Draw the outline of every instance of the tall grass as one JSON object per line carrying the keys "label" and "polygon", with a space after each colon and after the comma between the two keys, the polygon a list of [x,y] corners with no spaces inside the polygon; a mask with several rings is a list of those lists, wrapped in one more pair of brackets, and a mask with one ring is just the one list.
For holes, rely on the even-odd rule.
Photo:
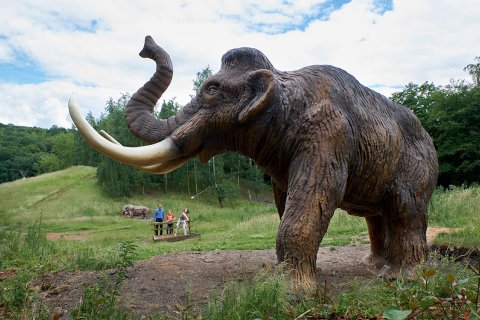
{"label": "tall grass", "polygon": [[290,317],[286,312],[290,306],[288,295],[289,295],[289,286],[284,274],[280,272],[276,272],[272,274],[272,270],[265,270],[253,279],[244,283],[231,283],[223,292],[221,296],[217,297],[212,297],[205,312],[201,319],[215,320],[234,319],[289,319]]}
{"label": "tall grass", "polygon": [[458,246],[480,247],[480,185],[474,185],[469,187],[452,187],[448,189],[440,189],[435,190],[430,205],[429,212],[430,226],[438,226],[459,229],[455,232],[442,234],[436,239],[436,242]]}
{"label": "tall grass", "polygon": [[18,231],[7,231],[0,232],[0,270],[7,270],[15,275],[0,282],[0,309],[5,309],[4,316],[0,313],[0,317],[5,316],[8,319],[10,315],[21,314],[24,318],[27,313],[33,313],[38,318],[39,312],[43,314],[43,308],[32,310],[26,307],[32,303],[36,298],[35,292],[29,287],[28,282],[35,277],[37,273],[48,272],[54,269],[54,262],[57,257],[59,252],[54,244],[48,242],[43,231],[41,219],[27,228],[26,233],[22,233]]}
{"label": "tall grass", "polygon": [[478,280],[480,266],[474,267],[473,265],[456,263],[453,259],[440,257],[433,253],[427,262],[420,265],[416,270],[416,277],[398,278],[393,281],[385,281],[379,278],[370,281],[366,283],[355,282],[346,290],[340,293],[333,301],[336,313],[343,316],[367,318],[373,315],[383,314],[386,319],[385,313],[393,309],[398,316],[392,319],[405,319],[408,315],[410,319],[479,319],[477,314],[480,307],[478,300],[478,292],[480,284]]}
{"label": "tall grass", "polygon": [[123,307],[119,307],[118,302],[118,298],[120,294],[119,286],[127,276],[127,268],[132,267],[135,255],[136,245],[128,241],[120,242],[120,246],[117,251],[118,255],[118,259],[114,266],[115,268],[115,277],[111,279],[104,275],[97,284],[85,288],[81,302],[70,314],[76,319],[95,319],[99,320],[104,319],[113,320],[130,319],[129,311]]}

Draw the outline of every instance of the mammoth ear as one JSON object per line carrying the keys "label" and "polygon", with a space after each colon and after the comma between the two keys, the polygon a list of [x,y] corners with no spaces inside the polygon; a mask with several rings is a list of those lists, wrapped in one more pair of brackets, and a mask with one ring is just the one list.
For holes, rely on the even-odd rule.
{"label": "mammoth ear", "polygon": [[262,69],[252,72],[248,75],[247,82],[252,88],[255,95],[251,102],[241,111],[238,117],[240,124],[245,124],[252,120],[253,118],[269,104],[272,99],[274,95],[274,78],[273,73],[269,70],[265,69]]}

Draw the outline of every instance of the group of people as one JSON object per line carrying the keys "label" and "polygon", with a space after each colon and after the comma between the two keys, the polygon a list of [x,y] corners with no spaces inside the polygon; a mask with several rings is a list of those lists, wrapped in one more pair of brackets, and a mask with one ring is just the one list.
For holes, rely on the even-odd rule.
{"label": "group of people", "polygon": [[[175,219],[175,215],[171,212],[170,208],[165,216],[165,211],[161,204],[158,205],[154,213],[154,222],[161,222],[155,225],[155,236],[163,235],[163,222],[167,222],[166,235],[173,234],[173,222]],[[188,216],[189,212],[189,208],[184,208],[177,222],[175,236],[178,234],[178,230],[181,225],[183,227],[184,235],[188,234],[187,233],[187,222],[190,221]]]}

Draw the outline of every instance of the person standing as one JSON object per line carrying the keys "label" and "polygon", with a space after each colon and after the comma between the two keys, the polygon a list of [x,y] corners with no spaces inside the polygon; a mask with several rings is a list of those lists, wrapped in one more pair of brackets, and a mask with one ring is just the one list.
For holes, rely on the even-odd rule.
{"label": "person standing", "polygon": [[186,223],[190,220],[188,216],[189,212],[188,208],[185,208],[182,212],[182,213],[177,223],[176,229],[175,236],[178,235],[178,229],[181,224],[182,226],[184,231],[184,235],[186,235],[187,234],[186,229]]}
{"label": "person standing", "polygon": [[158,236],[158,234],[163,235],[163,225],[164,217],[165,213],[163,208],[161,204],[158,204],[156,211],[155,209],[154,218],[154,222],[160,222],[160,223],[155,225],[155,236]]}
{"label": "person standing", "polygon": [[166,216],[167,228],[166,233],[169,234],[173,234],[173,221],[175,218],[174,214],[170,211],[172,210],[168,210],[168,212]]}

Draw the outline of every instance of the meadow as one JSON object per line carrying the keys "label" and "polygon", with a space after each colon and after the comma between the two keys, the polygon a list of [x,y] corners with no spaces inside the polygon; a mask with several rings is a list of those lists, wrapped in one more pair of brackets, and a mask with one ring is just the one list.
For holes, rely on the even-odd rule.
{"label": "meadow", "polygon": [[[119,244],[135,247],[135,255],[127,258],[129,262],[171,252],[237,249],[271,249],[275,247],[275,237],[279,222],[275,206],[269,202],[253,202],[243,199],[227,202],[223,209],[206,193],[193,199],[185,195],[169,193],[138,195],[134,197],[113,199],[104,196],[96,184],[95,169],[90,167],[72,167],[65,170],[7,183],[0,184],[0,271],[14,270],[15,275],[0,281],[0,313],[18,314],[19,319],[27,304],[35,299],[35,295],[29,293],[27,282],[39,275],[61,269],[74,270],[94,270],[118,267],[123,253],[118,251]],[[480,186],[465,188],[457,187],[446,190],[436,189],[429,210],[429,226],[455,228],[456,232],[441,235],[434,241],[440,246],[476,248],[480,247]],[[158,203],[178,214],[184,206],[190,208],[193,230],[200,236],[178,242],[153,242],[152,214],[148,220],[124,218],[121,214],[121,207],[127,203],[146,205],[153,210]],[[368,242],[366,225],[363,219],[350,216],[338,209],[321,246],[341,246]],[[385,290],[384,286],[369,288],[360,285],[340,296],[328,299],[335,305],[333,312],[341,312],[341,302],[351,299],[350,295],[369,296],[365,292]],[[478,308],[478,286],[476,290],[475,268],[470,274],[462,267],[458,274],[468,278],[472,295],[477,290],[476,304]],[[254,288],[260,284],[270,283],[274,287],[283,286],[280,275],[248,284]],[[221,314],[222,308],[233,307],[225,297],[223,305],[215,304],[215,308],[204,314]],[[310,314],[320,311],[310,304],[302,303],[297,312],[311,309]],[[390,303],[399,310],[409,308],[397,298]],[[356,311],[374,314],[382,311],[363,306]],[[235,287],[235,295],[250,292],[244,288]],[[403,283],[402,291],[417,290]],[[274,296],[284,302],[285,296]],[[281,312],[293,308],[284,306]],[[429,272],[424,278],[428,280],[431,276]],[[473,310],[474,317],[478,309]],[[277,314],[276,318],[284,318]]]}
{"label": "meadow", "polygon": [[[42,232],[46,234],[55,234],[64,235],[63,243],[65,248],[90,247],[99,252],[106,251],[116,246],[121,241],[129,240],[137,243],[139,259],[147,258],[153,255],[176,251],[195,250],[203,251],[218,249],[261,249],[274,248],[276,233],[279,221],[275,206],[271,203],[251,202],[245,199],[239,199],[227,203],[224,208],[220,208],[213,198],[199,196],[193,199],[185,195],[172,193],[156,195],[146,195],[129,198],[112,199],[104,196],[96,185],[95,169],[88,167],[75,167],[65,170],[15,182],[1,184],[0,191],[2,231],[15,231],[26,232],[29,227],[41,223]],[[163,242],[158,244],[150,241],[153,234],[152,213],[148,219],[129,219],[121,216],[121,207],[127,203],[142,204],[154,209],[158,203],[178,214],[185,207],[190,208],[193,231],[202,236],[192,239],[176,243]],[[325,237],[323,245],[342,245],[367,241],[366,226],[362,219],[349,216],[343,212],[338,212],[333,219],[331,230]]]}

